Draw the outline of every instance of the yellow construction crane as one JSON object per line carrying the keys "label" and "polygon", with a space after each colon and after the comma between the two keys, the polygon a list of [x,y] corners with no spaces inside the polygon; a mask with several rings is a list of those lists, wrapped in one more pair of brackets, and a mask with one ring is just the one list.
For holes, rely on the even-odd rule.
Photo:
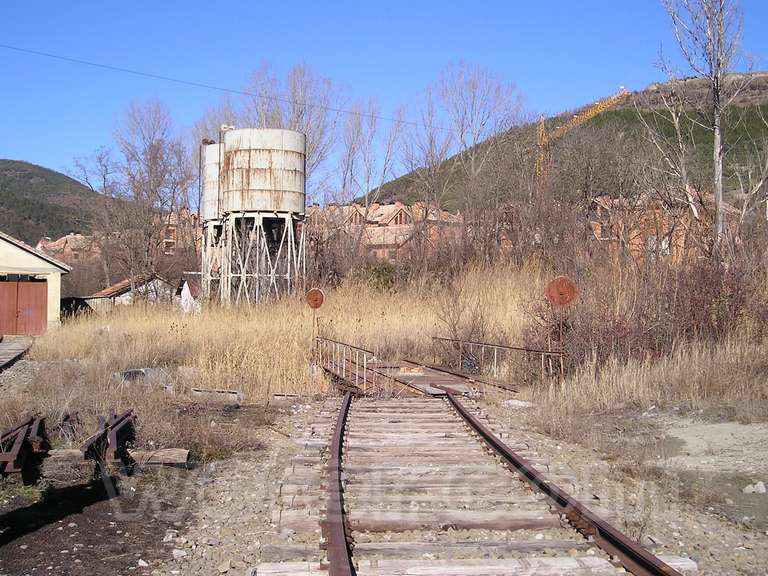
{"label": "yellow construction crane", "polygon": [[545,173],[548,157],[549,147],[550,143],[558,139],[568,132],[616,105],[629,96],[630,93],[622,86],[617,94],[597,102],[580,113],[574,115],[571,119],[548,134],[546,130],[544,115],[541,115],[538,128],[538,151],[536,163],[536,176],[540,178]]}

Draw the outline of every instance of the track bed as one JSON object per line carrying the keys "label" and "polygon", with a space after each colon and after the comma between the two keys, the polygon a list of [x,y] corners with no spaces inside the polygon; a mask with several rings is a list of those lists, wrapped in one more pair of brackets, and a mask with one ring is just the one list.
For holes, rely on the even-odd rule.
{"label": "track bed", "polygon": [[[335,404],[317,418],[307,436],[296,441],[303,447],[286,471],[274,520],[279,530],[295,531],[304,543],[270,546],[262,551],[263,562],[248,571],[252,575],[346,574],[375,575],[594,575],[627,573],[620,563],[572,525],[551,498],[539,492],[493,450],[445,396],[379,400],[346,398],[339,409],[346,414],[334,414]],[[504,437],[505,445],[547,476],[548,481],[567,488],[603,520],[614,520],[593,495],[580,493],[568,472],[539,457],[532,448]],[[687,558],[664,557],[659,560],[672,570],[666,573],[696,574],[696,564]],[[461,399],[461,406],[495,435],[494,425],[471,400]]]}

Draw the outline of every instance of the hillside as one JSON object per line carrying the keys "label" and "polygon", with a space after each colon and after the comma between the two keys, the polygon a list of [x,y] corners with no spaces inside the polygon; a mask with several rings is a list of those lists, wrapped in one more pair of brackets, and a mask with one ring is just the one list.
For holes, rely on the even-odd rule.
{"label": "hillside", "polygon": [[59,172],[23,161],[0,159],[0,230],[33,245],[44,236],[57,237],[73,231],[80,232],[89,232],[89,225],[86,209],[95,196],[93,192],[75,180]]}
{"label": "hillside", "polygon": [[[643,127],[634,108],[636,103],[645,118],[652,122],[653,116],[662,106],[662,97],[673,90],[684,93],[686,101],[693,103],[703,102],[707,95],[707,87],[704,81],[697,79],[685,79],[677,81],[653,84],[644,90],[632,93],[630,98],[575,129],[560,140],[551,144],[551,154],[556,159],[559,145],[599,129],[601,135],[612,133],[637,139],[638,145],[643,138]],[[736,162],[750,154],[753,140],[768,138],[768,133],[760,120],[760,113],[768,118],[768,73],[752,73],[749,83],[736,99],[724,118],[724,143],[730,161]],[[379,201],[386,204],[398,200],[409,204],[420,200],[418,192],[413,186],[414,174],[408,173],[383,184]],[[711,167],[712,134],[693,121],[688,128],[692,133],[697,144],[695,152],[697,165],[704,169]],[[510,141],[522,142],[524,146],[535,148],[537,123],[530,123],[513,129],[506,133]],[[456,181],[444,198],[444,209],[459,210],[467,199],[463,197],[461,183]],[[592,105],[590,103],[579,109],[563,113],[546,119],[545,123],[549,131],[562,124],[571,116]],[[744,81],[745,75],[733,75],[729,81]],[[449,163],[454,159],[448,159],[445,164]],[[607,127],[611,130],[600,130]]]}

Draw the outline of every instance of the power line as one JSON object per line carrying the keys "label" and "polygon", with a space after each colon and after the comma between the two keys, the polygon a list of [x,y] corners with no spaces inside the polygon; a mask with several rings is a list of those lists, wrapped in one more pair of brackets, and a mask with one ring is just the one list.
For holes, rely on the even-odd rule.
{"label": "power line", "polygon": [[391,117],[361,112],[314,103],[301,101],[269,95],[253,93],[248,91],[230,88],[199,82],[138,70],[71,57],[0,43],[0,48],[11,51],[43,57],[80,65],[134,75],[194,87],[208,89],[233,94],[241,95],[288,104],[317,108],[336,113],[354,115],[384,121],[404,124],[437,130],[452,131],[453,129],[413,121],[401,120]]}

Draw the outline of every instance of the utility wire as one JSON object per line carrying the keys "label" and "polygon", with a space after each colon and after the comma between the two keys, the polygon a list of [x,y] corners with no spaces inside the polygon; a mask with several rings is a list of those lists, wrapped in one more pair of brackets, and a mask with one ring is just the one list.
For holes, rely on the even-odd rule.
{"label": "utility wire", "polygon": [[367,113],[307,102],[303,102],[282,97],[255,93],[243,90],[229,88],[148,72],[76,58],[0,43],[0,48],[11,51],[53,59],[70,63],[139,76],[189,86],[219,91],[221,92],[246,96],[300,106],[312,107],[342,114],[356,115],[362,117],[432,129],[436,130],[453,131],[452,129],[413,121],[401,120],[391,117]]}

